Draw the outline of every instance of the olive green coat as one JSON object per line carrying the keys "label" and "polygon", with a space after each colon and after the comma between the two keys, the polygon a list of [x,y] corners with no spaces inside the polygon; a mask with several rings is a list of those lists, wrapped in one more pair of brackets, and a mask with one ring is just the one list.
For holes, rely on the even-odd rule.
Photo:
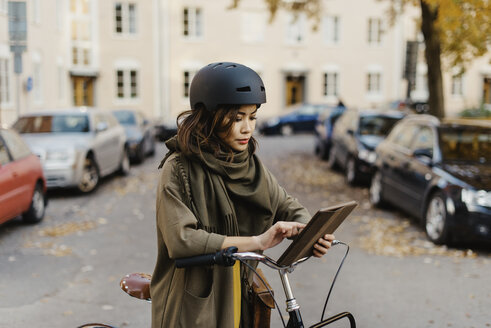
{"label": "olive green coat", "polygon": [[[225,236],[201,229],[192,209],[189,188],[193,188],[192,184],[205,183],[207,181],[197,181],[189,182],[183,172],[179,153],[174,153],[164,163],[159,179],[156,204],[157,222],[158,256],[151,283],[152,311],[152,328],[175,327],[233,327],[233,280],[232,267],[200,267],[181,269],[176,268],[174,259],[215,252],[221,249]],[[252,204],[240,204],[240,199],[233,200],[237,215],[240,235],[245,236],[257,235],[265,231],[276,221],[296,221],[306,223],[310,218],[309,212],[293,198],[289,196],[267,169],[261,163],[258,168],[266,176],[268,189],[264,194],[270,197],[271,211],[271,218],[261,224],[251,224],[252,218],[247,217],[247,209]]]}

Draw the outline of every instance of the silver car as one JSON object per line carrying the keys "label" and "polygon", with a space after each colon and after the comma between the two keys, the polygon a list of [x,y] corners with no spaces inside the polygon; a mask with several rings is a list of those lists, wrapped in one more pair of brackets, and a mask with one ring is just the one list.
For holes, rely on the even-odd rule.
{"label": "silver car", "polygon": [[130,168],[129,155],[126,142],[126,137],[124,129],[110,112],[84,107],[36,113],[25,115],[19,118],[13,126],[22,136],[33,152],[40,157],[47,183],[48,188],[59,187],[77,187],[82,193],[88,193],[96,189],[101,177],[105,176],[117,171],[124,175],[128,173]]}

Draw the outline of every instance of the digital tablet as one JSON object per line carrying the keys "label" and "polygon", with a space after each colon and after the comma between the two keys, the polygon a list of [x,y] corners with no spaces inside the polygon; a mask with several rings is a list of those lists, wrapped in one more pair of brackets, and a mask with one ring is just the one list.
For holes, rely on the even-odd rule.
{"label": "digital tablet", "polygon": [[353,210],[358,205],[356,201],[350,201],[318,210],[305,227],[279,258],[277,262],[279,265],[286,266],[290,265],[299,259],[313,255],[313,246],[320,238],[326,234],[332,234]]}

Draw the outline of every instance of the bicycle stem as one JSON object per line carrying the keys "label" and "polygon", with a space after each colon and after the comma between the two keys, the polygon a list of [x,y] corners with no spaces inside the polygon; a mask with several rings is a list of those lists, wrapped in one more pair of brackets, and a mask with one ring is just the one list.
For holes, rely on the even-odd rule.
{"label": "bicycle stem", "polygon": [[281,279],[286,298],[286,303],[287,307],[286,311],[288,312],[290,317],[287,327],[297,327],[302,328],[304,327],[300,312],[299,310],[300,308],[293,294],[290,284],[288,276],[288,269],[279,270],[280,279]]}

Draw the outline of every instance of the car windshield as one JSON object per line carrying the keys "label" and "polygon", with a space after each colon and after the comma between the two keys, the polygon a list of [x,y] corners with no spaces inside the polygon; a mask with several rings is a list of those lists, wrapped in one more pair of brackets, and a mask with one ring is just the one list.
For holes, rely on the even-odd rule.
{"label": "car windshield", "polygon": [[134,114],[134,113],[126,111],[115,111],[117,112],[113,112],[113,113],[118,120],[120,124],[127,125],[135,125],[136,123],[136,118]]}
{"label": "car windshield", "polygon": [[442,154],[442,159],[445,161],[465,161],[481,163],[491,162],[491,129],[482,127],[453,127],[443,127],[439,129],[440,141],[440,146]]}
{"label": "car windshield", "polygon": [[398,118],[383,116],[363,116],[360,118],[359,131],[360,135],[366,135],[385,136],[389,133],[394,124],[400,119]]}
{"label": "car windshield", "polygon": [[40,116],[22,117],[13,126],[18,132],[23,133],[72,133],[89,132],[89,123],[87,115],[81,114],[63,114],[59,115],[52,115]]}

